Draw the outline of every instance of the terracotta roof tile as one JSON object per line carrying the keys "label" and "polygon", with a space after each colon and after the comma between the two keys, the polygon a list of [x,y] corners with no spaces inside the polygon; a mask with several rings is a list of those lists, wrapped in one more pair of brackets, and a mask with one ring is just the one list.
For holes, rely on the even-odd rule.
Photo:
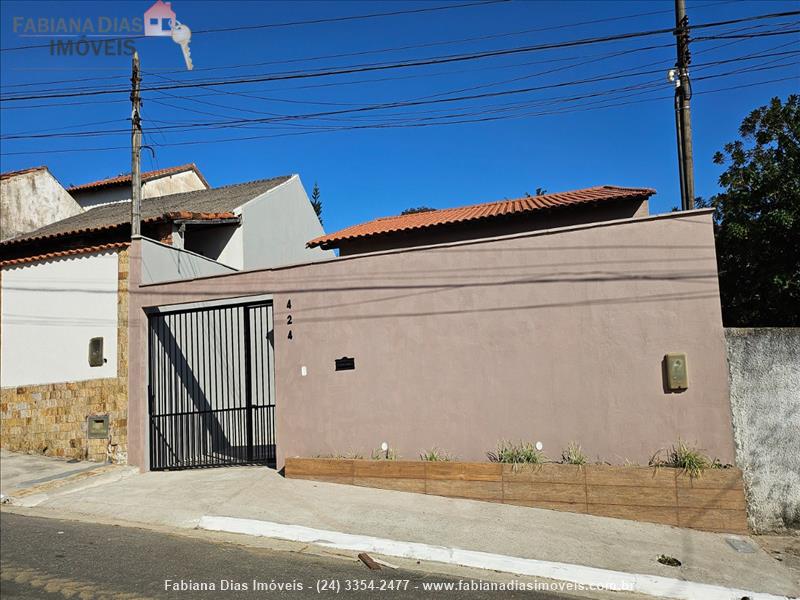
{"label": "terracotta roof tile", "polygon": [[106,250],[125,247],[129,246],[129,242],[115,242],[98,245],[52,252],[28,256],[0,261],[0,267],[11,266],[51,259],[89,253],[100,252]]}
{"label": "terracotta roof tile", "polygon": [[[190,170],[194,171],[206,187],[210,187],[202,174],[194,163],[190,163],[182,165],[141,173],[141,180],[144,182],[160,177]],[[77,185],[67,188],[68,192],[80,191],[84,190],[104,187],[131,182],[131,173],[120,175],[120,176]]]}
{"label": "terracotta roof tile", "polygon": [[10,172],[0,173],[0,180],[37,171],[48,170],[48,166],[39,166]]}
{"label": "terracotta roof tile", "polygon": [[579,190],[541,195],[431,211],[380,218],[313,239],[307,243],[308,247],[336,247],[341,241],[405,231],[409,231],[511,215],[527,214],[540,210],[573,205],[614,200],[639,198],[644,199],[654,194],[655,190],[647,188],[630,188],[604,185]]}

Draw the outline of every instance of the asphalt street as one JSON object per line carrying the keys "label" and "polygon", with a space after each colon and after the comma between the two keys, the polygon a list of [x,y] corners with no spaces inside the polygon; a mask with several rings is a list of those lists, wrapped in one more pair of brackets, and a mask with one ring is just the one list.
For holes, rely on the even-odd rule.
{"label": "asphalt street", "polygon": [[[420,599],[441,598],[531,598],[539,600],[562,600],[576,596],[529,590],[491,590],[474,587],[499,583],[457,578],[434,573],[383,568],[379,571],[371,571],[358,561],[249,547],[135,528],[24,516],[3,511],[0,515],[0,594],[4,600],[20,599],[93,598],[103,599],[166,598],[332,598],[340,596],[363,598],[387,597]],[[522,582],[509,576],[507,583]]]}

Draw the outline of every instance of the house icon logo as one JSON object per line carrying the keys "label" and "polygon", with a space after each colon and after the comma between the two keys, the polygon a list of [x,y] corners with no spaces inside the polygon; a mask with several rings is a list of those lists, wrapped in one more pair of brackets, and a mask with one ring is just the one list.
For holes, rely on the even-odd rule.
{"label": "house icon logo", "polygon": [[144,13],[145,36],[171,36],[172,30],[176,15],[171,8],[171,3],[158,0]]}

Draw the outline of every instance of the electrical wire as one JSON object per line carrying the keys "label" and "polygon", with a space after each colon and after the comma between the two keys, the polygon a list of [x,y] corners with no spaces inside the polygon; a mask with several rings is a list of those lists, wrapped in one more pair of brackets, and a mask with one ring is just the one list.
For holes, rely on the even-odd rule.
{"label": "electrical wire", "polygon": [[[538,51],[567,48],[650,36],[673,32],[672,28],[635,32],[528,46],[457,55],[450,55],[395,63],[337,68],[308,72],[298,72],[228,80],[207,81],[200,83],[194,82],[142,88],[142,92],[155,90],[192,88],[202,86],[236,85],[271,81],[312,78],[341,75],[381,70],[407,68],[466,61]],[[103,89],[36,95],[0,97],[0,102],[52,98],[58,98],[119,93],[130,93],[126,88],[118,89]],[[752,20],[798,15],[800,11],[785,12],[751,16],[746,18],[700,24],[692,27],[693,30],[737,23]],[[767,32],[747,35],[747,38],[760,37],[767,35],[784,35],[797,32],[791,31]],[[701,41],[705,39],[726,39],[718,37],[708,36],[704,38],[694,38],[693,41]]]}

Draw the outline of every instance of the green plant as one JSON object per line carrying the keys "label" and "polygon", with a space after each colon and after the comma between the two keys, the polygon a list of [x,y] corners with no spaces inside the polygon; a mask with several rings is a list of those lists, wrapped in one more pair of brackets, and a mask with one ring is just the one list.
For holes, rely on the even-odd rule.
{"label": "green plant", "polygon": [[439,462],[446,462],[453,461],[454,457],[448,453],[437,447],[433,447],[420,453],[420,461]]}
{"label": "green plant", "polygon": [[522,442],[516,443],[504,440],[499,442],[496,450],[487,453],[487,457],[491,462],[495,462],[515,464],[539,464],[546,462],[547,458],[542,451],[537,449],[534,444],[527,442]]}
{"label": "green plant", "polygon": [[371,456],[371,460],[387,460],[394,461],[398,460],[398,454],[396,450],[391,448],[384,450],[377,448],[372,451]]}
{"label": "green plant", "polygon": [[561,462],[565,464],[584,465],[588,462],[588,458],[583,452],[581,446],[575,442],[570,442],[567,447],[562,453],[562,458]]}
{"label": "green plant", "polygon": [[679,438],[677,442],[667,454],[666,458],[662,457],[663,449],[658,450],[651,458],[649,462],[649,466],[680,468],[691,477],[700,477],[705,469],[714,468],[714,463],[704,454],[698,449],[691,447]]}
{"label": "green plant", "polygon": [[317,454],[312,458],[335,459],[364,459],[364,455],[360,453],[355,452],[341,453],[333,452],[335,453],[321,454]]}
{"label": "green plant", "polygon": [[697,204],[714,208],[716,248],[723,322],[726,327],[795,327],[800,325],[800,271],[797,267],[799,254],[797,240],[800,233],[800,203],[797,198],[800,187],[800,169],[797,162],[800,151],[800,95],[790,95],[783,100],[775,96],[765,105],[755,109],[743,120],[739,129],[739,139],[725,145],[722,152],[714,154],[713,162],[725,168],[718,181],[722,192]]}

